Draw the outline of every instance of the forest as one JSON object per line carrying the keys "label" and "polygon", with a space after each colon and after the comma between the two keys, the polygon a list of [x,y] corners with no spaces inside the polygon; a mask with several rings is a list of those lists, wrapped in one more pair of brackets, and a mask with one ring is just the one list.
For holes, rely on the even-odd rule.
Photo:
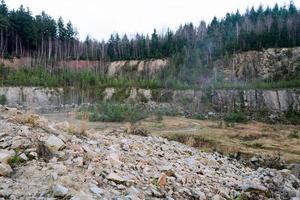
{"label": "forest", "polygon": [[[199,79],[199,74],[209,77],[212,70],[211,63],[215,60],[232,54],[250,50],[260,50],[268,48],[300,46],[300,12],[292,1],[288,5],[280,6],[276,4],[273,8],[267,7],[249,8],[242,15],[238,9],[235,13],[227,13],[221,20],[214,17],[210,24],[202,21],[198,24],[188,23],[181,25],[174,31],[169,29],[164,33],[158,33],[155,29],[151,35],[137,34],[131,38],[126,35],[112,34],[108,41],[98,41],[88,36],[82,42],[78,37],[78,31],[69,20],[66,24],[61,16],[57,21],[43,11],[40,15],[33,16],[29,8],[25,9],[22,5],[16,10],[9,10],[4,0],[2,0],[0,6],[0,57],[7,59],[26,57],[43,60],[46,66],[35,66],[44,68],[45,73],[56,74],[59,69],[53,70],[55,61],[66,60],[98,60],[103,62],[134,59],[138,60],[164,58],[168,58],[171,66],[161,72],[157,78],[162,81],[162,85],[176,85],[179,81],[185,84],[196,84]],[[10,77],[9,83],[15,80],[21,80],[13,75],[8,76],[9,72],[2,74],[2,81]],[[42,80],[42,76],[37,76]],[[37,74],[33,72],[28,74]]]}
{"label": "forest", "polygon": [[48,59],[60,60],[65,59],[82,59],[112,61],[117,60],[140,59],[163,58],[170,57],[175,54],[185,52],[189,53],[198,48],[201,59],[211,59],[236,52],[273,47],[291,47],[300,45],[300,13],[291,0],[289,5],[280,7],[276,4],[273,8],[268,7],[264,9],[261,5],[257,10],[253,7],[242,14],[237,10],[236,13],[227,13],[225,17],[221,19],[214,18],[208,25],[203,20],[198,26],[191,23],[183,24],[175,31],[169,30],[165,33],[159,33],[155,30],[151,35],[137,34],[134,38],[129,38],[126,34],[122,36],[117,33],[112,35],[108,41],[98,41],[87,36],[86,41],[81,41],[77,38],[78,32],[73,26],[71,22],[65,24],[61,16],[57,21],[43,11],[40,15],[33,16],[29,8],[25,8],[21,5],[19,9],[15,10],[9,10],[4,0],[2,0],[0,7],[0,55],[7,58],[12,57],[23,57],[27,56]]}

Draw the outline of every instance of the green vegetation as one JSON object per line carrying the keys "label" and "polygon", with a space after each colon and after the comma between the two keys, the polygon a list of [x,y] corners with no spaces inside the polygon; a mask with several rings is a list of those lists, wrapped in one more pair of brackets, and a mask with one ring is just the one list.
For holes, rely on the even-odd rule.
{"label": "green vegetation", "polygon": [[117,76],[113,77],[101,74],[97,74],[90,70],[82,70],[78,71],[67,69],[62,69],[57,71],[51,72],[44,68],[34,68],[30,69],[26,68],[17,69],[13,69],[0,65],[0,86],[30,86],[53,87],[69,87],[71,86],[79,88],[105,88],[109,87],[120,88],[124,93],[125,96],[127,91],[123,88],[129,88],[135,87],[139,88],[154,89],[167,88],[172,87],[169,89],[186,89],[191,87],[178,81],[171,85],[167,85],[159,79],[155,77],[151,78],[144,77],[128,76]]}
{"label": "green vegetation", "polygon": [[[89,112],[89,120],[92,121],[115,122],[136,122],[142,119],[144,119],[152,115],[156,115],[158,120],[161,120],[162,116],[175,116],[180,114],[175,108],[169,108],[159,107],[153,110],[148,110],[147,106],[142,104],[132,103],[107,102],[103,102],[97,105],[86,107],[81,108],[79,113]],[[81,118],[81,116],[78,117]]]}
{"label": "green vegetation", "polygon": [[12,167],[13,167],[13,168],[18,166],[24,163],[24,161],[17,155],[14,156],[8,160],[8,164]]}
{"label": "green vegetation", "polygon": [[297,132],[299,131],[293,130],[289,135],[288,137],[292,139],[299,139],[300,137],[299,133]]}
{"label": "green vegetation", "polygon": [[[264,8],[261,5],[257,10],[253,7],[244,13],[237,12],[233,13],[228,13],[220,19],[214,17],[210,24],[202,21],[196,26],[190,22],[182,25],[175,31],[168,30],[164,33],[158,33],[155,29],[151,35],[146,35],[137,33],[134,38],[128,38],[127,34],[121,35],[117,33],[111,35],[109,41],[101,42],[87,36],[84,42],[78,40],[76,28],[74,28],[71,22],[65,23],[62,18],[55,20],[44,12],[34,17],[30,10],[26,9],[22,6],[15,10],[9,10],[5,1],[0,2],[0,11],[1,19],[0,28],[3,32],[4,41],[0,48],[4,50],[2,57],[10,58],[15,56],[20,57],[27,55],[35,55],[46,60],[56,59],[63,60],[77,59],[86,60],[120,60],[141,59],[164,58],[180,55],[179,60],[187,55],[194,54],[199,55],[198,59],[202,62],[208,64],[215,58],[238,52],[250,50],[255,50],[273,47],[289,47],[300,46],[300,33],[299,12],[292,1],[289,5],[280,7],[276,4],[273,8],[268,7]],[[189,69],[190,64],[186,65],[188,71],[195,71],[200,66],[194,66],[193,69]],[[179,76],[186,77],[185,69]],[[48,51],[52,48],[51,52]]]}
{"label": "green vegetation", "polygon": [[290,123],[295,125],[299,125],[300,123],[300,113],[298,112],[296,112],[291,109],[289,111],[285,112],[283,118],[285,122]]}
{"label": "green vegetation", "polygon": [[7,102],[6,96],[4,95],[0,95],[0,105],[5,105]]}
{"label": "green vegetation", "polygon": [[235,83],[227,83],[221,82],[215,83],[213,87],[216,89],[238,89],[242,90],[249,89],[269,89],[288,88],[293,88],[300,87],[300,79],[294,79],[290,80],[283,80],[267,82],[253,82]]}
{"label": "green vegetation", "polygon": [[86,111],[90,113],[89,117],[90,121],[94,121],[113,122],[135,122],[145,118],[149,115],[141,105],[134,104],[130,104],[110,103],[106,102],[96,106],[92,106],[86,109]]}
{"label": "green vegetation", "polygon": [[248,121],[246,114],[242,112],[230,112],[232,113],[227,113],[224,118],[224,121],[227,123],[244,123]]}

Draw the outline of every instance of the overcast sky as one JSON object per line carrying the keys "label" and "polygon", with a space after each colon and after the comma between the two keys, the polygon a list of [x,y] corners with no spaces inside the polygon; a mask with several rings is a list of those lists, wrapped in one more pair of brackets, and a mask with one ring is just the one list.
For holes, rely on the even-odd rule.
{"label": "overcast sky", "polygon": [[[34,15],[40,14],[43,10],[56,19],[61,15],[65,21],[71,20],[74,26],[78,29],[80,38],[84,39],[87,34],[99,40],[109,38],[110,34],[116,32],[122,34],[126,33],[130,35],[137,33],[152,33],[154,28],[161,32],[169,27],[173,30],[183,23],[188,22],[199,23],[201,19],[210,22],[214,16],[222,17],[228,12],[234,12],[238,9],[243,13],[247,7],[253,6],[258,7],[261,3],[264,7],[268,5],[273,6],[276,2],[280,5],[288,4],[290,0],[6,0],[9,9],[17,8],[22,4],[26,7],[30,8]],[[300,8],[300,0],[294,0],[295,5]]]}

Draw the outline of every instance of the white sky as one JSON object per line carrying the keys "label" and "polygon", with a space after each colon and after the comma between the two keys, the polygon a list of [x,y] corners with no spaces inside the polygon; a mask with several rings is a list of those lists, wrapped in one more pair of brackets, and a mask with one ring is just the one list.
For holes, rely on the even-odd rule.
{"label": "white sky", "polygon": [[[108,39],[111,33],[117,32],[121,34],[127,33],[129,36],[136,33],[152,33],[155,27],[160,32],[168,27],[174,30],[181,24],[188,22],[192,22],[196,24],[203,20],[210,22],[214,16],[223,17],[228,12],[235,12],[238,8],[242,14],[248,7],[255,6],[256,8],[261,4],[264,6],[270,5],[272,8],[276,2],[280,5],[288,4],[290,0],[6,0],[9,9],[17,8],[22,4],[26,7],[30,8],[34,15],[39,14],[44,10],[48,14],[57,19],[61,15],[66,22],[71,20],[74,26],[78,29],[80,38],[84,39],[87,34],[99,40]],[[293,0],[298,9],[300,6],[300,0]]]}

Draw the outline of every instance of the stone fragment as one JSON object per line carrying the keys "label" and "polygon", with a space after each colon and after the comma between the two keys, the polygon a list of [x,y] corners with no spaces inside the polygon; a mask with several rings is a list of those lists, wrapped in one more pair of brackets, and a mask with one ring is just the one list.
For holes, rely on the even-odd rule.
{"label": "stone fragment", "polygon": [[54,186],[53,189],[53,193],[54,197],[65,197],[68,193],[68,188],[67,188],[60,184],[58,184]]}
{"label": "stone fragment", "polygon": [[248,182],[246,183],[244,183],[241,187],[242,190],[245,191],[254,191],[252,190],[256,191],[267,192],[268,189],[265,187],[259,184]]}
{"label": "stone fragment", "polygon": [[25,153],[23,153],[19,155],[19,158],[23,161],[28,161],[28,158]]}
{"label": "stone fragment", "polygon": [[224,200],[226,199],[221,196],[217,194],[216,196],[215,194],[212,198],[212,200]]}
{"label": "stone fragment", "polygon": [[59,138],[53,135],[52,135],[46,140],[45,144],[52,153],[54,153],[60,150],[61,150],[64,145],[64,142]]}
{"label": "stone fragment", "polygon": [[38,155],[36,152],[30,152],[28,156],[30,159],[37,159]]}
{"label": "stone fragment", "polygon": [[13,171],[11,167],[7,164],[3,163],[0,163],[0,176],[9,176]]}
{"label": "stone fragment", "polygon": [[10,151],[2,150],[4,151],[0,151],[0,163],[3,163],[8,164],[9,159],[11,159],[15,154],[15,152],[14,151]]}
{"label": "stone fragment", "polygon": [[116,173],[110,173],[107,177],[107,179],[113,181],[118,184],[122,184],[126,183],[126,180],[120,176]]}
{"label": "stone fragment", "polygon": [[99,188],[98,186],[94,184],[90,184],[90,188],[89,186],[90,191],[98,196],[103,195],[101,194],[105,194],[104,193],[103,189]]}
{"label": "stone fragment", "polygon": [[157,184],[161,187],[165,187],[167,184],[167,175],[164,173],[162,173],[159,178],[157,182]]}

